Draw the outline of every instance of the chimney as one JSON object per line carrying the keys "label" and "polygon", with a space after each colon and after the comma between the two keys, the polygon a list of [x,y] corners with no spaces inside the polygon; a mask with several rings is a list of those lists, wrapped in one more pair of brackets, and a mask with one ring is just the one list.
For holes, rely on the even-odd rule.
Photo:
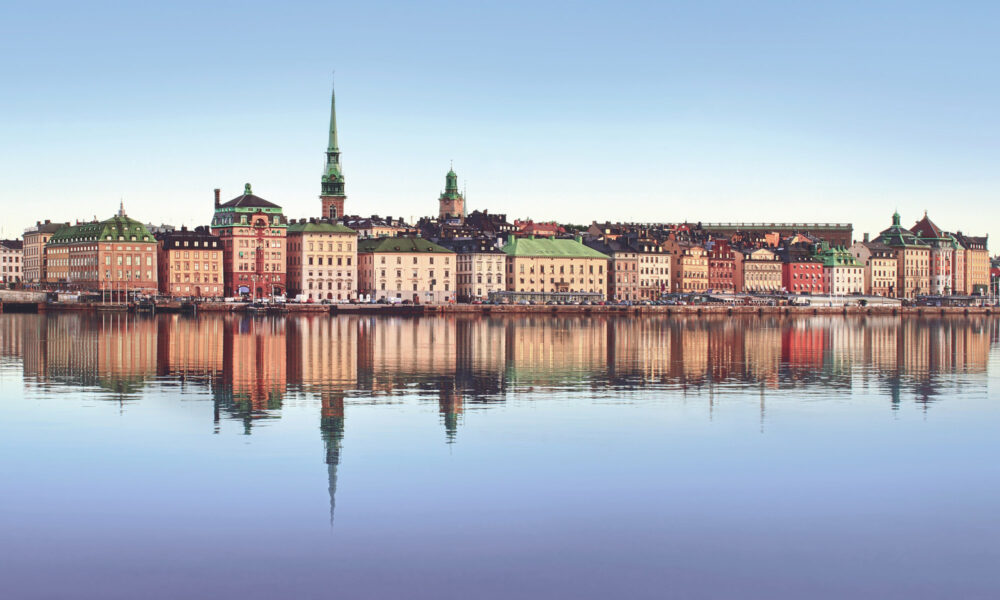
{"label": "chimney", "polygon": [[863,242],[865,243],[869,243],[869,233],[865,232],[863,235]]}
{"label": "chimney", "polygon": [[221,191],[220,188],[215,188],[214,191],[214,205],[217,209],[221,205],[220,198]]}

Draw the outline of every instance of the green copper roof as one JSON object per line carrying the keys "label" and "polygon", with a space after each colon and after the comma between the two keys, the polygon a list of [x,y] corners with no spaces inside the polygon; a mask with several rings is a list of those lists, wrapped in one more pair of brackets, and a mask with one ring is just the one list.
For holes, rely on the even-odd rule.
{"label": "green copper roof", "polygon": [[366,239],[358,241],[358,253],[384,253],[407,252],[432,253],[441,253],[454,254],[454,252],[431,242],[423,238],[415,237],[386,237],[382,238]]}
{"label": "green copper roof", "polygon": [[340,154],[337,131],[335,101],[335,91],[331,91],[331,111],[328,144],[326,155],[326,162],[324,174],[321,178],[321,195],[328,196],[341,196],[345,194],[344,178],[340,163]]}
{"label": "green copper roof", "polygon": [[817,254],[815,258],[822,262],[824,267],[860,267],[864,266],[846,249],[841,247],[827,248]]}
{"label": "green copper roof", "polygon": [[503,252],[512,257],[540,257],[563,258],[594,258],[609,259],[607,255],[586,246],[576,239],[528,238],[514,238],[503,247]]}
{"label": "green copper roof", "polygon": [[879,242],[887,246],[896,248],[903,247],[926,247],[926,244],[922,241],[911,231],[901,226],[901,219],[898,211],[893,214],[893,222],[892,226],[882,231],[874,241]]}
{"label": "green copper roof", "polygon": [[72,244],[81,242],[112,241],[123,241],[155,243],[155,239],[145,226],[140,222],[123,215],[117,215],[104,221],[97,221],[61,227],[50,239],[48,243],[52,245]]}
{"label": "green copper roof", "polygon": [[287,231],[288,235],[299,233],[338,233],[353,234],[357,232],[345,226],[338,223],[322,222],[307,222],[303,223],[297,222],[288,226]]}

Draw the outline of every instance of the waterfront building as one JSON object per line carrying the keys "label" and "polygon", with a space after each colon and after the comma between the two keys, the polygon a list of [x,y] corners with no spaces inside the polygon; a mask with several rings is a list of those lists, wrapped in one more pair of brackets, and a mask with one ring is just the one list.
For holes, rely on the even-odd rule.
{"label": "waterfront building", "polygon": [[718,238],[708,243],[708,254],[709,266],[708,275],[709,279],[708,286],[713,292],[732,293],[736,290],[735,281],[736,275],[735,256],[728,240],[723,238]]}
{"label": "waterfront building", "polygon": [[[946,295],[953,294],[955,290],[954,283],[955,272],[954,267],[955,252],[959,245],[954,238],[931,221],[925,211],[924,217],[910,229],[921,241],[929,247],[928,275],[929,293],[933,295]],[[964,281],[959,285],[964,289]]]}
{"label": "waterfront building", "polygon": [[624,243],[620,240],[610,239],[603,241],[599,239],[589,239],[582,242],[587,246],[609,257],[608,262],[606,298],[617,302],[639,300],[638,259],[638,253],[636,249]]}
{"label": "waterfront building", "polygon": [[608,256],[583,244],[580,235],[573,239],[522,237],[512,236],[503,248],[506,258],[507,291],[519,292],[586,292],[604,295],[607,291],[605,270],[609,260]]}
{"label": "waterfront building", "polygon": [[828,293],[835,295],[864,294],[864,267],[846,248],[829,246],[824,243],[824,247],[817,255],[817,259],[821,261],[823,268],[824,285]]}
{"label": "waterfront building", "polygon": [[504,278],[506,254],[496,247],[492,238],[477,238],[440,240],[438,244],[456,253],[456,282],[457,300],[461,302],[480,301],[488,299],[490,293],[506,290]]}
{"label": "waterfront building", "polygon": [[929,280],[928,273],[930,248],[914,234],[901,226],[899,212],[893,214],[893,225],[882,231],[876,240],[892,249],[896,259],[897,282],[895,288],[896,297],[903,298],[912,298],[921,294],[927,294],[929,289]]}
{"label": "waterfront building", "polygon": [[752,250],[734,251],[734,284],[736,292],[757,293],[772,293],[780,291],[782,287],[782,264],[777,253],[767,248],[759,248]]}
{"label": "waterfront building", "polygon": [[652,301],[659,300],[663,295],[671,290],[671,257],[656,240],[648,237],[629,240],[629,246],[637,252],[637,257],[639,281],[639,299]]}
{"label": "waterfront building", "polygon": [[358,271],[359,293],[372,301],[411,301],[415,303],[436,303],[451,302],[455,300],[455,252],[419,237],[377,238],[358,240]]}
{"label": "waterfront building", "polygon": [[446,185],[445,190],[439,195],[439,218],[442,222],[447,221],[454,221],[461,223],[465,217],[465,197],[459,192],[457,182],[457,176],[452,168],[446,175]]}
{"label": "waterfront building", "polygon": [[[960,231],[953,235],[965,251],[965,258],[963,272],[961,276],[965,281],[966,293],[975,294],[986,294],[990,284],[990,259],[987,247],[988,241],[988,236],[977,237],[965,235]],[[956,265],[956,278],[959,278]]]}
{"label": "waterfront building", "polygon": [[221,240],[210,232],[208,227],[200,226],[191,231],[182,226],[179,230],[175,229],[154,234],[157,244],[158,286],[159,292],[164,295],[174,297],[214,298],[224,296],[223,250]]}
{"label": "waterfront building", "polygon": [[346,199],[345,180],[340,162],[340,154],[337,129],[335,101],[335,90],[331,91],[331,109],[325,167],[321,180],[321,217],[332,220],[339,219],[345,215],[345,203]]}
{"label": "waterfront building", "polygon": [[821,262],[815,259],[810,255],[799,253],[788,253],[782,263],[782,287],[788,292],[795,294],[822,294],[827,292],[823,272],[823,266]]}
{"label": "waterfront building", "polygon": [[24,277],[23,268],[23,240],[0,240],[0,283],[8,284],[21,283]]}
{"label": "waterfront building", "polygon": [[103,221],[92,221],[63,226],[50,237],[45,248],[47,277],[50,282],[67,289],[105,292],[119,298],[132,292],[155,294],[157,290],[157,244],[155,239],[142,223],[127,216],[122,205],[116,215]]}
{"label": "waterfront building", "polygon": [[333,300],[344,301],[356,298],[357,268],[357,233],[349,228],[329,219],[299,219],[290,223],[287,229],[287,271],[289,296],[302,295],[311,300]]}
{"label": "waterfront building", "polygon": [[896,257],[893,249],[878,241],[869,241],[865,233],[865,241],[853,243],[850,249],[851,254],[864,266],[864,283],[863,288],[865,294],[889,297],[894,297],[898,278]]}
{"label": "waterfront building", "polygon": [[23,280],[29,284],[36,284],[46,281],[46,263],[45,246],[49,239],[62,227],[69,223],[53,223],[49,220],[35,222],[35,226],[28,228],[23,235]]}
{"label": "waterfront building", "polygon": [[257,298],[284,294],[286,287],[286,246],[287,222],[279,206],[253,194],[251,185],[247,182],[243,194],[225,203],[220,203],[220,191],[215,189],[215,212],[212,222],[212,232],[219,237],[223,245],[223,262],[225,294],[229,296],[245,295]]}
{"label": "waterfront building", "polygon": [[704,247],[696,244],[678,242],[675,237],[671,236],[660,245],[671,257],[671,273],[672,293],[704,293],[709,287],[709,261],[708,254]]}

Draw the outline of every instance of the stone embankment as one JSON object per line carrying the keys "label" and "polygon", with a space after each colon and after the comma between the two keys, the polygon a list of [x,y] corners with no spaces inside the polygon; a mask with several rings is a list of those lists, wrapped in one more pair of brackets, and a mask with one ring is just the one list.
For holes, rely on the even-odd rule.
{"label": "stone embankment", "polygon": [[903,307],[870,306],[866,307],[724,305],[714,304],[662,306],[620,306],[616,305],[594,306],[572,305],[482,305],[453,304],[433,305],[337,304],[284,304],[256,306],[245,303],[217,302],[184,303],[176,302],[161,302],[153,306],[98,303],[58,302],[33,302],[34,298],[17,298],[18,301],[0,300],[0,312],[37,312],[54,311],[121,312],[128,311],[206,313],[296,314],[332,314],[396,315],[400,316],[462,314],[505,315],[672,315],[887,315],[938,316],[961,315],[1000,315],[1000,307],[931,307],[925,306]]}

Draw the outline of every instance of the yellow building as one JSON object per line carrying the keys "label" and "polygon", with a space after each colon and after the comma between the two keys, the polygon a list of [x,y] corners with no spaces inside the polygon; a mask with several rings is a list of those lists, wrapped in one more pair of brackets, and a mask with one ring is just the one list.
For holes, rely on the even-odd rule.
{"label": "yellow building", "polygon": [[287,230],[287,271],[289,296],[301,295],[312,300],[333,300],[346,301],[356,297],[357,271],[357,233],[349,228],[326,219],[301,219],[296,222],[290,223]]}
{"label": "yellow building", "polygon": [[172,297],[222,297],[224,292],[223,257],[222,241],[205,227],[199,227],[193,230],[182,229],[156,235],[157,247],[158,284],[160,293]]}
{"label": "yellow building", "polygon": [[701,246],[689,244],[681,244],[673,240],[667,240],[663,245],[663,250],[671,254],[671,264],[672,292],[677,293],[703,293],[709,288],[709,257],[707,251]]}
{"label": "yellow building", "polygon": [[583,244],[579,236],[574,239],[539,238],[533,236],[522,238],[512,237],[503,248],[506,258],[507,290],[517,292],[580,292],[606,294],[606,273],[609,257]]}

